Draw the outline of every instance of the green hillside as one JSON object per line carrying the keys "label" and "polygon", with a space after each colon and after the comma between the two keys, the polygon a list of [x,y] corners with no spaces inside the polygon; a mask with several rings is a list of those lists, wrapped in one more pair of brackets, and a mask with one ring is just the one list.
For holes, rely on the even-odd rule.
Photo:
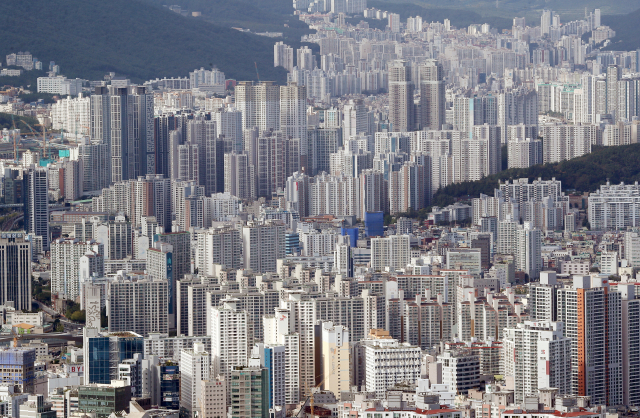
{"label": "green hillside", "polygon": [[563,189],[584,192],[591,192],[596,190],[608,180],[614,184],[622,182],[629,183],[640,181],[640,143],[624,146],[598,147],[590,154],[574,159],[551,164],[538,165],[524,169],[512,169],[506,170],[478,181],[453,184],[439,190],[434,196],[432,203],[437,206],[445,206],[451,204],[460,199],[479,197],[480,193],[493,195],[494,189],[498,187],[500,181],[510,180],[520,178],[528,178],[532,180],[539,178],[550,179],[554,177],[562,182]]}
{"label": "green hillside", "polygon": [[15,125],[15,127],[23,130],[28,129],[19,121],[24,121],[32,126],[38,125],[38,120],[32,117],[16,116],[14,114],[13,119],[11,114],[4,113],[0,113],[0,130],[5,129],[13,129]]}
{"label": "green hillside", "polygon": [[[201,19],[208,21],[220,26],[248,28],[255,32],[282,32],[285,41],[293,46],[300,44],[301,36],[314,32],[303,22],[293,15],[292,0],[181,0],[178,4],[189,12],[201,12]],[[159,6],[169,4],[164,0],[144,0]]]}
{"label": "green hillside", "polygon": [[638,24],[640,17],[640,9],[625,15],[620,15],[602,16],[602,24],[609,26],[616,32],[616,36],[612,39],[610,44],[604,49],[609,50],[619,50],[630,51],[640,48],[640,27]]}
{"label": "green hillside", "polygon": [[[258,64],[261,80],[286,81],[286,70],[273,67],[273,39],[243,33],[193,17],[184,17],[165,8],[140,0],[32,0],[28,1],[0,1],[0,57],[13,52],[28,50],[46,65],[52,60],[57,62],[66,76],[100,80],[108,71],[124,75],[137,82],[159,77],[186,76],[195,68],[216,66],[230,78],[241,80],[256,80],[254,61]],[[9,77],[2,77],[0,84],[10,82]]]}

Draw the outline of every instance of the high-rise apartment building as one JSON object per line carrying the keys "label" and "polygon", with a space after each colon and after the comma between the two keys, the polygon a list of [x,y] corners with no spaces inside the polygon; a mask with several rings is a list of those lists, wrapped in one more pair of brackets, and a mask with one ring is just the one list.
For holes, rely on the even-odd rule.
{"label": "high-rise apartment building", "polygon": [[274,131],[271,130],[262,132],[257,141],[257,196],[269,197],[279,189],[284,190],[286,179],[295,172],[300,170],[300,139],[289,137],[281,131]]}
{"label": "high-rise apartment building", "polygon": [[256,199],[256,194],[255,167],[249,164],[249,155],[243,152],[239,153],[232,152],[224,155],[224,192],[228,193],[241,199]]}
{"label": "high-rise apartment building", "polygon": [[[368,169],[360,172],[358,179],[358,211],[357,218],[364,219],[366,212],[386,212],[388,209],[388,197],[389,189],[388,182],[384,177],[384,173],[372,169]],[[431,190],[424,190],[423,193],[429,193]]]}
{"label": "high-rise apartment building", "polygon": [[410,261],[410,239],[409,235],[392,235],[384,238],[380,237],[371,239],[371,268],[375,271],[385,271],[388,267],[392,272],[406,267]]}
{"label": "high-rise apartment building", "polygon": [[49,221],[48,172],[47,168],[33,166],[23,173],[23,189],[25,198],[24,207],[24,223],[27,233],[42,237],[42,246],[44,251],[48,251],[50,240]]}
{"label": "high-rise apartment building", "polygon": [[[153,129],[154,125],[154,105],[153,94],[147,92],[145,87],[134,87],[112,88],[108,93],[109,105],[101,107],[102,116],[97,116],[104,124],[107,118],[104,112],[109,112],[109,140],[111,159],[111,182],[117,182],[155,173],[155,149]],[[98,97],[92,99],[92,103],[99,101]],[[102,91],[100,96],[108,92]]]}
{"label": "high-rise apartment building", "polygon": [[[225,378],[226,382],[231,382],[232,371],[235,366],[248,366],[251,335],[249,315],[246,311],[238,309],[238,299],[228,298],[222,300],[222,306],[216,307],[210,307],[210,317],[209,321],[211,328],[209,332],[212,339],[211,360],[212,372]],[[227,399],[232,400],[231,390],[229,390]]]}
{"label": "high-rise apartment building", "polygon": [[415,130],[414,121],[414,98],[413,100],[414,85],[411,76],[411,69],[409,61],[397,60],[389,68],[389,121],[392,126],[392,130],[396,132],[407,132]]}
{"label": "high-rise apartment building", "polygon": [[592,230],[618,230],[627,228],[640,226],[640,212],[636,209],[640,203],[640,187],[637,182],[634,184],[627,184],[611,185],[608,181],[605,185],[601,185],[600,189],[590,194],[588,200],[588,219]]}
{"label": "high-rise apartment building", "polygon": [[[169,279],[169,271],[173,278],[168,283],[169,298],[168,303],[169,325],[171,329],[175,329],[175,321],[177,306],[177,297],[176,293],[177,287],[175,283],[183,278],[185,274],[191,273],[191,239],[189,231],[177,232],[157,234],[153,237],[155,249],[158,242],[169,244],[172,249],[160,247],[160,251],[152,256],[158,256],[159,265],[157,263],[158,269],[166,270]],[[169,250],[172,258],[169,258]]]}
{"label": "high-rise apartment building", "polygon": [[300,166],[309,172],[309,147],[307,137],[307,87],[290,81],[286,86],[280,86],[280,129],[284,134],[286,138],[291,138],[299,140],[299,144]]}
{"label": "high-rise apartment building", "polygon": [[403,213],[409,211],[410,209],[417,210],[427,207],[430,201],[430,176],[431,172],[429,164],[430,160],[428,156],[424,156],[427,164],[421,164],[414,162],[405,162],[398,171],[391,172],[389,178],[389,190],[390,214]]}
{"label": "high-rise apartment building", "polygon": [[287,204],[287,210],[298,212],[301,218],[309,216],[310,211],[309,192],[309,176],[301,172],[296,172],[286,179],[285,193]]}
{"label": "high-rise apartment building", "polygon": [[230,416],[235,418],[254,417],[269,418],[269,378],[267,368],[255,367],[234,366],[231,376],[231,387],[236,385],[247,389],[240,392],[232,398],[230,403],[231,411]]}
{"label": "high-rise apartment building", "polygon": [[[219,139],[217,124],[214,120],[197,119],[190,121],[187,126],[187,137],[188,141],[192,146],[197,145],[199,180],[198,185],[204,186],[204,191],[207,196],[213,193],[222,192],[224,185],[224,141]],[[185,178],[180,178],[180,180],[190,180]],[[177,169],[180,170],[180,164]]]}
{"label": "high-rise apartment building", "polygon": [[285,68],[289,72],[293,70],[294,64],[294,49],[288,45],[284,44],[284,42],[277,42],[274,46],[274,67],[280,66]]}
{"label": "high-rise apartment building", "polygon": [[316,376],[316,381],[323,381],[322,388],[336,394],[349,391],[351,383],[351,371],[350,354],[349,331],[347,328],[341,325],[335,325],[331,322],[320,322],[316,327],[316,341],[319,341],[320,347],[317,351],[316,366],[321,373]]}
{"label": "high-rise apartment building", "polygon": [[243,264],[245,269],[250,269],[255,272],[275,272],[277,260],[285,258],[285,248],[284,244],[285,234],[285,225],[276,221],[266,221],[262,223],[250,222],[242,228]]}
{"label": "high-rise apartment building", "polygon": [[276,130],[280,129],[280,89],[278,85],[273,82],[263,82],[255,84],[251,82],[239,82],[235,89],[235,105],[238,110],[242,112],[242,117],[243,131],[257,127],[260,132],[272,129]]}
{"label": "high-rise apartment building", "polygon": [[286,403],[285,387],[286,375],[286,351],[284,345],[266,345],[263,343],[258,343],[253,347],[249,364],[250,368],[258,366],[266,369],[269,377],[269,392],[270,396],[269,403],[269,408],[274,410],[277,408],[284,410]]}
{"label": "high-rise apartment building", "polygon": [[180,400],[180,407],[185,409],[191,418],[199,415],[201,403],[203,398],[201,381],[210,379],[211,367],[210,353],[206,351],[204,345],[200,343],[194,343],[193,349],[183,349],[180,354],[180,366],[181,380],[180,389],[181,393]]}
{"label": "high-rise apartment building", "polygon": [[543,163],[543,152],[542,141],[528,138],[527,139],[518,138],[512,139],[508,142],[508,168],[526,168]]}
{"label": "high-rise apartment building", "polygon": [[227,268],[236,269],[241,268],[243,263],[242,252],[242,243],[241,232],[237,229],[229,227],[219,227],[195,231],[197,244],[195,268],[196,266],[200,275],[215,276],[215,265],[222,265]]}
{"label": "high-rise apartment building", "polygon": [[343,108],[343,134],[345,139],[347,140],[362,133],[369,133],[369,124],[367,108],[361,100],[357,99],[351,99]]}
{"label": "high-rise apartment building", "polygon": [[300,70],[306,70],[313,71],[317,66],[317,60],[311,49],[307,45],[297,49],[297,68]]}
{"label": "high-rise apartment building", "polygon": [[52,242],[51,249],[51,289],[52,293],[56,293],[62,297],[71,300],[75,300],[80,294],[80,259],[89,252],[98,257],[95,274],[99,277],[104,277],[104,245],[94,241],[81,241],[78,239],[67,239],[61,238]]}
{"label": "high-rise apartment building", "polygon": [[512,328],[506,328],[502,340],[502,348],[503,374],[514,377],[515,393],[515,402],[520,403],[524,402],[526,396],[543,388],[557,388],[559,395],[571,393],[571,340],[563,335],[564,324],[560,322],[532,322],[526,321]]}
{"label": "high-rise apartment building", "polygon": [[101,142],[82,139],[78,147],[79,160],[82,162],[82,174],[83,172],[82,189],[85,191],[96,191],[108,187],[111,181],[110,172],[110,156],[107,144]]}
{"label": "high-rise apartment building", "polygon": [[242,112],[235,108],[231,107],[226,107],[211,114],[212,120],[215,120],[218,139],[223,142],[224,153],[236,152],[240,153],[244,150],[242,116]]}
{"label": "high-rise apartment building", "polygon": [[564,335],[571,339],[572,379],[572,393],[579,396],[590,396],[592,401],[599,404],[614,405],[622,404],[623,392],[622,371],[622,362],[621,293],[612,291],[606,279],[587,276],[573,276],[573,286],[559,289],[557,293],[557,320],[565,324]]}
{"label": "high-rise apartment building", "polygon": [[7,306],[8,302],[12,302],[16,310],[31,310],[31,298],[32,294],[31,287],[31,259],[32,243],[25,239],[25,234],[21,232],[9,232],[0,234],[0,304]]}
{"label": "high-rise apartment building", "polygon": [[360,343],[364,346],[364,364],[366,388],[368,392],[374,392],[379,396],[384,396],[388,388],[399,382],[416,382],[420,375],[420,364],[421,352],[420,347],[412,346],[407,343],[399,343],[397,339],[392,339],[385,330],[372,330],[367,338]]}
{"label": "high-rise apartment building", "polygon": [[227,386],[226,382],[222,376],[216,376],[216,378],[211,378],[207,380],[200,380],[201,385],[200,414],[201,418],[225,418],[227,415]]}
{"label": "high-rise apartment building", "polygon": [[533,227],[528,221],[522,226],[517,228],[515,232],[516,246],[515,250],[516,260],[516,269],[524,272],[529,275],[529,279],[533,281],[538,279],[542,268],[542,254],[541,250],[542,242],[542,234],[540,230]]}
{"label": "high-rise apartment building", "polygon": [[[298,399],[303,399],[315,385],[314,326],[316,319],[316,311],[314,301],[310,299],[304,299],[302,291],[287,291],[284,297],[280,301],[280,308],[276,310],[276,314],[272,321],[269,321],[269,330],[265,321],[265,335],[274,335],[286,348],[288,365],[286,378],[287,392],[287,401],[297,398],[293,392],[296,388],[299,390]],[[298,365],[289,355],[296,353]],[[298,368],[292,371],[289,366]],[[265,338],[265,341],[272,341]]]}
{"label": "high-rise apartment building", "polygon": [[444,71],[442,65],[435,60],[429,60],[419,67],[420,85],[420,124],[422,129],[440,130],[445,122],[445,90]]}
{"label": "high-rise apartment building", "polygon": [[150,333],[168,333],[169,324],[168,315],[168,301],[169,295],[168,282],[166,278],[156,277],[144,274],[137,275],[133,274],[128,275],[123,273],[108,283],[108,302],[109,332],[131,331],[146,337]]}

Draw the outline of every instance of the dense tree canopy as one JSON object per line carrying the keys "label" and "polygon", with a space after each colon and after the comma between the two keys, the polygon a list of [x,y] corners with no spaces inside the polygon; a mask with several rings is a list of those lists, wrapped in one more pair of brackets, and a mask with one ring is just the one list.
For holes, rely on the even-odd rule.
{"label": "dense tree canopy", "polygon": [[477,181],[453,184],[439,190],[434,196],[432,204],[438,206],[445,206],[451,204],[460,199],[478,197],[480,193],[492,195],[501,181],[523,178],[533,180],[539,178],[548,179],[555,178],[562,181],[563,189],[584,192],[591,192],[596,190],[608,180],[613,183],[640,181],[640,143],[625,146],[605,147],[595,147],[592,153],[581,157],[556,163],[532,166],[526,169],[510,169]]}

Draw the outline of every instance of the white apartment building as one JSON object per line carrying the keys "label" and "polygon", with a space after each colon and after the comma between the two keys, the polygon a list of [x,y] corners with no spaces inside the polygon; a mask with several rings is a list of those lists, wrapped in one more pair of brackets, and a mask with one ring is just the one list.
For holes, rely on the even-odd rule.
{"label": "white apartment building", "polygon": [[518,222],[511,220],[506,220],[504,221],[498,222],[498,232],[497,253],[502,254],[514,254],[516,250],[516,246],[517,238],[516,232],[518,228]]}
{"label": "white apartment building", "polygon": [[[284,297],[280,302],[280,309],[276,311],[277,319],[289,323],[278,329],[277,334],[287,348],[287,352],[294,352],[296,347],[291,347],[291,344],[299,343],[299,367],[298,371],[299,375],[298,383],[299,393],[299,399],[303,399],[310,389],[308,388],[314,387],[315,375],[314,338],[314,326],[316,322],[316,310],[314,301],[310,299],[303,299],[303,291],[287,291]],[[293,389],[293,382],[286,384]],[[296,337],[288,337],[297,333]],[[265,336],[267,331],[265,323]],[[288,395],[292,398],[293,394]],[[288,324],[288,332],[286,328]]]}
{"label": "white apartment building", "polygon": [[371,238],[371,268],[375,271],[384,271],[387,269],[394,271],[405,268],[410,262],[410,235],[394,235],[384,238]]}
{"label": "white apartment building", "polygon": [[598,125],[582,124],[570,124],[549,123],[540,125],[539,130],[539,134],[543,139],[543,163],[552,163],[575,158],[590,153],[592,144],[598,144],[597,139],[600,133]]}
{"label": "white apartment building", "polygon": [[250,269],[255,272],[276,272],[277,260],[285,258],[285,225],[276,221],[265,221],[261,223],[255,222],[250,222],[242,228],[243,256],[243,265],[245,269]]}
{"label": "white apartment building", "polygon": [[624,259],[628,261],[630,267],[640,267],[640,233],[631,231],[624,233]]}
{"label": "white apartment building", "polygon": [[61,95],[69,95],[74,96],[82,92],[82,88],[83,80],[79,79],[68,79],[63,76],[57,76],[53,77],[38,77],[37,82],[37,93],[47,93]]}
{"label": "white apartment building", "polygon": [[542,153],[542,141],[528,138],[526,139],[516,138],[510,140],[508,143],[508,168],[527,168],[534,165],[542,164],[543,160]]}
{"label": "white apartment building", "polygon": [[[85,136],[90,135],[90,97],[83,97],[81,92],[76,98],[67,97],[59,100],[55,103],[51,105],[51,111],[52,129],[64,130],[68,136],[70,134],[81,136]],[[74,137],[77,141],[80,138]]]}
{"label": "white apartment building", "polygon": [[531,320],[541,322],[551,322],[555,320],[556,316],[556,305],[557,291],[561,286],[557,281],[557,276],[555,271],[544,271],[540,273],[539,282],[533,282],[529,284],[529,315]]}
{"label": "white apartment building", "polygon": [[469,270],[469,274],[480,274],[482,270],[481,265],[481,253],[480,249],[472,248],[454,248],[446,252],[446,265],[447,269]]}
{"label": "white apartment building", "polygon": [[588,217],[591,230],[613,230],[624,229],[629,226],[634,227],[640,226],[640,187],[636,181],[635,184],[626,185],[622,183],[618,185],[611,185],[608,181],[606,185],[601,185],[599,190],[590,194],[588,198]]}
{"label": "white apartment building", "polygon": [[516,231],[516,269],[523,271],[529,275],[530,280],[534,280],[538,279],[542,268],[542,254],[541,250],[542,242],[542,235],[540,230],[532,227],[530,223],[526,222],[523,226],[518,227]]}
{"label": "white apartment building", "polygon": [[[63,297],[74,301],[80,294],[80,258],[90,251],[104,260],[104,245],[94,241],[83,242],[78,239],[66,239],[62,238],[52,242],[50,251],[51,257],[51,289],[52,293],[57,293]],[[101,277],[104,275],[103,266],[101,271],[95,272]]]}
{"label": "white apartment building", "polygon": [[603,251],[600,256],[600,273],[607,276],[614,275],[618,275],[618,252],[613,252]]}
{"label": "white apartment building", "polygon": [[[240,300],[233,298],[223,299],[221,307],[209,307],[209,313],[210,333],[212,340],[212,348],[211,352],[212,364],[212,371],[215,376],[220,375],[224,376],[228,383],[231,379],[231,373],[234,366],[248,366],[250,336],[249,321],[249,316],[247,312],[238,310],[237,305]],[[230,401],[230,392],[227,397]]]}
{"label": "white apartment building", "polygon": [[274,46],[274,67],[280,66],[285,68],[289,72],[293,70],[294,64],[294,52],[293,48],[287,45],[282,42],[277,42]]}
{"label": "white apartment building", "polygon": [[578,275],[588,275],[590,268],[590,261],[563,261],[561,264],[561,274]]}
{"label": "white apartment building", "polygon": [[309,186],[309,195],[310,209],[309,214],[312,216],[327,214],[337,216],[354,215],[358,215],[358,201],[357,197],[358,179],[344,174],[334,176],[323,173],[321,175],[315,176]]}
{"label": "white apartment building", "polygon": [[309,161],[307,161],[308,152],[307,129],[307,115],[306,111],[307,105],[307,87],[290,81],[286,86],[280,86],[280,130],[289,138],[300,139],[300,152],[301,166],[306,169],[309,165]]}
{"label": "white apartment building", "polygon": [[407,343],[399,343],[398,340],[390,338],[387,333],[387,336],[381,338],[371,337],[362,341],[365,353],[365,374],[366,390],[369,392],[375,392],[377,396],[381,397],[385,396],[387,389],[397,383],[403,382],[416,383],[420,377],[421,351],[420,347],[412,346]]}
{"label": "white apartment building", "polygon": [[199,274],[211,276],[215,275],[216,265],[222,265],[228,268],[237,269],[242,267],[242,241],[241,232],[236,228],[224,227],[213,227],[208,229],[195,231],[196,243],[197,243],[195,264]]}
{"label": "white apartment building", "polygon": [[459,349],[447,350],[437,357],[437,362],[442,365],[442,383],[448,386],[449,390],[456,393],[467,394],[469,389],[477,387],[480,383],[480,359],[477,353]]}
{"label": "white apartment building", "polygon": [[163,358],[172,359],[176,361],[180,361],[182,350],[193,350],[194,344],[199,343],[203,345],[206,352],[210,353],[211,343],[211,338],[209,335],[205,336],[186,336],[182,335],[174,337],[169,337],[168,334],[150,333],[144,340],[144,353],[145,357],[153,355]]}
{"label": "white apartment building", "polygon": [[335,248],[337,236],[335,233],[305,232],[299,234],[299,238],[303,251],[303,255],[310,256],[316,256],[333,255]]}
{"label": "white apartment building", "polygon": [[193,349],[182,349],[180,356],[180,378],[181,376],[180,389],[181,394],[180,399],[181,407],[186,409],[192,418],[198,415],[201,402],[203,398],[201,380],[210,380],[210,353],[205,350],[204,344],[200,343],[193,343]]}
{"label": "white apartment building", "polygon": [[108,298],[107,311],[109,319],[109,332],[132,331],[145,337],[151,333],[168,333],[168,309],[169,287],[167,279],[155,278],[145,274],[137,275],[128,275],[123,273],[108,283]]}
{"label": "white apartment building", "polygon": [[505,376],[513,376],[515,387],[515,403],[522,403],[527,395],[534,393],[543,388],[557,388],[559,395],[571,393],[571,340],[563,335],[564,324],[560,322],[540,322],[526,321],[513,328],[506,328],[502,340],[501,369]]}
{"label": "white apartment building", "polygon": [[300,355],[301,349],[305,349],[305,355],[307,352],[306,347],[300,347],[300,335],[292,328],[293,324],[289,320],[291,316],[291,312],[287,309],[283,308],[275,308],[275,314],[270,314],[263,316],[264,340],[266,345],[272,347],[283,346],[285,349],[285,361],[284,392],[285,404],[291,404],[298,403],[301,395],[301,388],[304,389],[300,384]]}

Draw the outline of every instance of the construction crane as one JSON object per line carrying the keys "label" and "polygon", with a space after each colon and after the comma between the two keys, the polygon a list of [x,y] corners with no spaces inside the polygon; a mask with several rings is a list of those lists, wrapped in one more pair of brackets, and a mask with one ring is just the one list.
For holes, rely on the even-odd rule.
{"label": "construction crane", "polygon": [[19,333],[15,331],[15,328],[12,328],[13,342],[13,347],[16,348],[18,347],[18,339],[21,338],[21,334],[20,336]]}
{"label": "construction crane", "polygon": [[260,79],[258,71],[257,62],[254,62],[255,67],[257,76],[258,83],[260,83]]}
{"label": "construction crane", "polygon": [[[43,152],[42,159],[46,159],[46,150],[47,152],[46,143],[46,129],[44,124],[35,124],[35,126],[42,126],[43,132],[42,130],[43,138]],[[27,125],[36,138],[37,138],[37,134],[35,130],[26,122],[24,120],[20,120],[26,125]]]}
{"label": "construction crane", "polygon": [[[309,402],[311,415],[314,416],[314,390],[318,389],[323,385],[327,378],[334,374],[335,370],[335,362],[331,371],[328,375],[323,377],[321,381],[311,389],[307,398],[301,407],[299,412],[295,417],[299,417],[303,410],[308,400]],[[335,347],[330,350],[335,354]],[[305,390],[309,390],[308,389],[305,382]]]}

